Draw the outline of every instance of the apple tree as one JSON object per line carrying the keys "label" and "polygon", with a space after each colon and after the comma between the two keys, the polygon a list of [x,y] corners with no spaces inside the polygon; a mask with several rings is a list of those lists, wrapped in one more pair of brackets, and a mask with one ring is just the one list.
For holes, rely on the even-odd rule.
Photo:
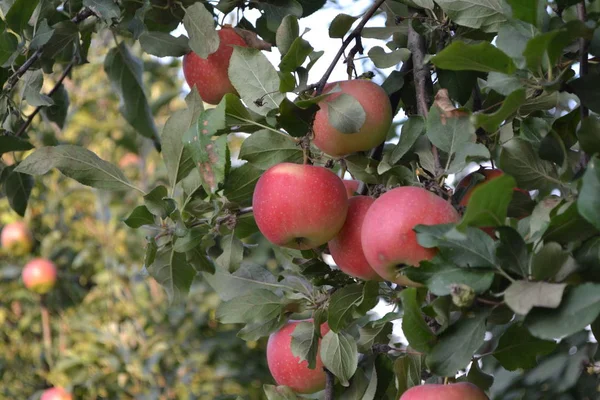
{"label": "apple tree", "polygon": [[[597,57],[600,50],[600,2],[568,0],[371,0],[361,15],[338,14],[329,24],[329,36],[340,40],[324,73],[315,74],[315,66],[324,63],[319,43],[307,41],[300,29],[304,19],[336,4],[320,0],[229,0],[213,1],[129,0],[37,1],[0,1],[2,17],[2,152],[12,154],[0,176],[6,197],[16,214],[25,214],[34,180],[54,169],[82,184],[113,193],[114,198],[136,198],[123,224],[145,234],[144,271],[163,287],[172,305],[203,300],[187,296],[194,282],[207,283],[222,299],[215,316],[223,325],[239,324],[238,341],[268,341],[266,356],[274,381],[263,382],[267,399],[399,399],[425,398],[424,390],[447,396],[502,399],[590,399],[598,397],[600,366],[595,359],[600,322],[600,132]],[[120,115],[139,148],[160,158],[166,173],[137,186],[115,165],[60,133],[70,103],[64,80],[87,62],[89,50],[97,45],[107,49],[102,70],[121,103]],[[182,107],[163,120],[150,104],[145,60],[183,56],[183,73],[191,88]],[[31,127],[38,114],[58,127],[54,140],[42,140]],[[345,68],[348,80],[331,82],[332,71]],[[102,120],[102,98],[98,98],[94,118]],[[281,57],[274,63],[265,55],[276,48]],[[388,314],[373,312],[381,304],[392,305]],[[188,35],[170,34],[182,23]],[[366,39],[378,39],[380,44],[366,49]]]}

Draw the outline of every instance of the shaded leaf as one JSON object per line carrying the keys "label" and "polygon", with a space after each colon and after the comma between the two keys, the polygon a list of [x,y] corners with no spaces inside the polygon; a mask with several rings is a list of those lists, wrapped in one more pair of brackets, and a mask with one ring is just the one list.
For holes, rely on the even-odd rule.
{"label": "shaded leaf", "polygon": [[219,36],[216,30],[212,14],[206,8],[202,3],[195,3],[185,9],[185,15],[183,19],[183,23],[189,36],[189,46],[198,56],[205,59],[219,48],[220,42]]}
{"label": "shaded leaf", "polygon": [[356,342],[353,337],[343,332],[337,333],[331,330],[322,338],[320,353],[322,361],[325,367],[335,375],[343,386],[349,386],[349,380],[354,374],[357,368],[358,362],[358,354]]}
{"label": "shaded leaf", "polygon": [[517,324],[513,324],[501,335],[498,345],[493,353],[494,356],[506,370],[512,371],[519,369],[531,369],[537,365],[537,357],[551,352],[555,349],[556,345],[555,341],[537,339],[530,334],[527,329]]}
{"label": "shaded leaf", "polygon": [[504,291],[504,301],[515,313],[525,315],[529,313],[533,307],[556,308],[560,305],[563,294],[567,284],[557,284],[542,282],[515,281]]}

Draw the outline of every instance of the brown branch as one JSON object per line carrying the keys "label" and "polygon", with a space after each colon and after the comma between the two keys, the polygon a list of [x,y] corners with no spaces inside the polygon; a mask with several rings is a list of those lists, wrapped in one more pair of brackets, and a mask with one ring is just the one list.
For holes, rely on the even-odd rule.
{"label": "brown branch", "polygon": [[[7,82],[5,87],[7,91],[11,90],[17,82],[31,67],[41,56],[43,53],[44,45],[37,50],[26,60],[24,64],[19,67],[16,72],[7,79]],[[84,8],[75,15],[71,20],[72,23],[78,24],[90,16],[95,15],[92,10],[88,8]]]}
{"label": "brown branch", "polygon": [[327,400],[334,400],[334,388],[335,378],[333,374],[326,368],[324,368],[326,375],[326,382],[325,395],[324,399]]}
{"label": "brown branch", "polygon": [[[68,75],[72,69],[75,63],[75,60],[72,60],[67,66],[59,78],[57,82],[48,95],[50,97],[55,93],[62,84],[64,80]],[[38,113],[39,113],[43,106],[37,106],[27,119],[15,134],[18,137],[22,135],[31,124]]]}
{"label": "brown branch", "polygon": [[[339,60],[343,55],[345,50],[353,40],[359,38],[362,31],[366,24],[384,2],[386,0],[377,0],[365,14],[355,29],[344,39],[341,47],[323,76],[316,85],[316,95],[321,94],[330,76]],[[362,47],[360,40],[357,43],[358,46]]]}
{"label": "brown branch", "polygon": [[[420,115],[427,119],[429,108],[431,104],[431,94],[433,91],[433,85],[429,68],[424,62],[426,51],[426,45],[425,38],[415,31],[411,21],[408,26],[408,42],[407,47],[411,52],[413,64],[413,73],[417,104],[417,110]],[[436,147],[432,145],[432,151],[435,163],[435,167],[436,171],[433,171],[436,178],[438,173],[441,169],[438,151]],[[418,12],[413,15],[418,17]]]}

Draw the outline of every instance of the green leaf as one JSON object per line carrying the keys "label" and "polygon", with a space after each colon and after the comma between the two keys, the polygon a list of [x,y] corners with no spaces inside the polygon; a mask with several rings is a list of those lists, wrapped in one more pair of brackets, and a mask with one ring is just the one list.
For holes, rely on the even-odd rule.
{"label": "green leaf", "polygon": [[497,230],[500,234],[500,238],[498,246],[496,250],[496,256],[500,264],[501,268],[507,271],[511,271],[521,275],[523,277],[527,277],[529,273],[528,271],[529,255],[527,247],[521,235],[515,229],[505,226],[497,228]]}
{"label": "green leaf", "polygon": [[238,92],[242,100],[254,111],[262,115],[266,115],[270,110],[278,108],[281,102],[285,96],[279,92],[279,88],[280,80],[276,70],[263,53],[257,49],[238,47],[234,47],[229,66],[229,77],[231,82]]}
{"label": "green leaf", "polygon": [[264,384],[263,389],[268,400],[295,400],[299,399],[295,393],[289,387],[285,386],[278,386]]}
{"label": "green leaf", "polygon": [[0,155],[8,152],[19,151],[25,151],[35,148],[28,141],[18,138],[20,137],[5,135],[0,135]]}
{"label": "green leaf", "polygon": [[15,212],[21,216],[25,215],[26,210],[29,198],[34,185],[34,181],[32,177],[23,173],[20,173],[10,165],[10,167],[6,167],[2,170],[0,182],[1,180],[3,183],[3,190],[8,200],[10,206]]}
{"label": "green leaf", "polygon": [[462,230],[469,226],[475,226],[480,227],[504,225],[507,214],[508,207],[512,199],[516,182],[511,176],[505,174],[497,178],[490,180],[479,185],[473,190],[465,213],[460,223],[457,228]]}
{"label": "green leaf", "polygon": [[268,289],[272,290],[281,286],[276,284],[277,280],[273,274],[263,267],[255,264],[247,264],[242,266],[232,274],[222,269],[217,269],[214,274],[208,274],[204,273],[203,276],[210,285],[217,293],[222,300],[227,301],[246,293],[260,289]]}
{"label": "green leaf", "polygon": [[262,320],[254,323],[248,324],[240,331],[237,336],[247,341],[256,341],[263,337],[268,336],[272,333],[279,330],[286,323],[286,319],[281,315],[277,318],[266,320]]}
{"label": "green leaf", "polygon": [[189,36],[189,45],[193,52],[200,57],[205,59],[219,48],[220,42],[219,36],[215,28],[213,16],[202,3],[195,3],[185,9],[185,15],[183,19],[183,23]]}
{"label": "green leaf", "polygon": [[[357,343],[359,351],[365,353],[369,352],[374,344],[388,344],[390,340],[390,336],[392,333],[393,326],[391,322],[384,319],[369,322],[364,326],[359,328],[359,333],[360,335]],[[400,318],[397,313],[393,318]]]}
{"label": "green leaf", "polygon": [[329,27],[329,38],[343,38],[350,29],[352,25],[358,18],[343,13],[339,13],[341,14],[336,15],[332,21]]}
{"label": "green leaf", "polygon": [[548,354],[554,350],[556,346],[555,341],[543,340],[537,339],[530,334],[526,328],[518,324],[513,324],[501,336],[496,349],[494,350],[493,355],[506,370],[513,371],[519,369],[529,369],[534,368],[537,364],[537,357]]}
{"label": "green leaf", "polygon": [[164,32],[160,32],[145,32],[140,35],[139,40],[141,47],[147,53],[159,57],[179,57],[187,54],[190,50],[187,37],[183,35],[176,37]]}
{"label": "green leaf", "polygon": [[279,115],[277,116],[277,120],[283,129],[285,129],[291,136],[298,137],[302,137],[308,133],[315,115],[319,108],[316,104],[311,105],[307,108],[298,107],[296,104],[286,98],[280,103]]}
{"label": "green leaf", "polygon": [[442,69],[458,71],[463,70],[487,72],[498,72],[507,74],[511,74],[516,70],[516,66],[511,58],[501,50],[486,41],[475,45],[470,45],[460,41],[455,41],[431,59],[433,64]]}
{"label": "green leaf", "polygon": [[533,336],[543,339],[554,339],[568,336],[583,329],[594,321],[600,312],[600,284],[590,283],[585,283],[571,289],[566,293],[560,306],[555,310],[547,310],[537,309],[532,311],[525,320],[525,325]]}
{"label": "green leaf", "polygon": [[390,158],[390,162],[392,165],[397,163],[413,146],[418,137],[425,131],[425,120],[420,116],[412,116],[403,124],[399,142],[393,150]]}
{"label": "green leaf", "polygon": [[186,234],[182,237],[178,237],[173,247],[175,252],[186,252],[191,251],[195,248],[201,246],[202,241],[207,234],[208,234],[209,228],[207,225],[200,225],[188,229]]}
{"label": "green leaf", "polygon": [[525,89],[519,89],[508,95],[502,103],[501,107],[495,112],[490,114],[480,113],[474,114],[475,124],[476,127],[481,127],[487,131],[492,133],[497,131],[503,122],[513,115],[526,100],[526,96]]}
{"label": "green leaf", "polygon": [[225,181],[223,195],[231,202],[246,205],[250,205],[255,186],[263,171],[255,167],[254,165],[247,163],[238,168],[232,169],[227,176]]}
{"label": "green leaf", "polygon": [[383,48],[378,46],[374,46],[369,50],[368,55],[369,57],[378,68],[387,68],[392,67],[408,60],[411,54],[409,50],[405,48],[401,48],[393,51],[387,54]]}
{"label": "green leaf", "polygon": [[577,131],[577,136],[579,143],[581,147],[586,153],[591,154],[600,153],[600,119],[596,116],[589,116],[581,121],[581,125]]}
{"label": "green leaf", "polygon": [[312,53],[313,49],[309,42],[305,40],[298,36],[292,43],[290,47],[283,57],[279,65],[279,67],[282,73],[291,72],[295,71],[299,67],[304,63],[308,55]]}
{"label": "green leaf", "polygon": [[158,247],[154,238],[150,236],[148,236],[147,238],[146,236],[147,242],[145,253],[143,266],[147,269],[147,267],[153,264],[156,258],[157,250],[158,252]]}
{"label": "green leaf", "polygon": [[421,384],[422,361],[422,357],[419,355],[407,354],[396,359],[394,363],[394,373],[398,383],[398,391],[395,397],[401,396],[404,392],[413,387]]}
{"label": "green leaf", "polygon": [[0,36],[0,65],[4,64],[11,57],[18,47],[18,41],[16,36],[8,31],[4,31]]}
{"label": "green leaf", "polygon": [[485,87],[489,88],[505,96],[511,95],[514,92],[523,88],[523,84],[519,76],[515,75],[509,75],[497,72],[490,72],[488,75],[486,85]]}
{"label": "green leaf", "polygon": [[299,26],[297,17],[293,15],[286,15],[283,19],[280,25],[277,29],[276,34],[276,44],[282,56],[286,54],[290,48],[292,44],[299,35]]}
{"label": "green leaf", "polygon": [[316,366],[316,359],[319,349],[319,336],[318,338],[319,331],[315,329],[315,326],[313,322],[300,322],[295,328],[291,335],[291,350],[293,355],[300,358],[302,360],[307,360],[309,369],[314,369]]}
{"label": "green leaf", "polygon": [[55,122],[60,128],[64,128],[65,121],[67,116],[70,103],[69,97],[68,93],[63,84],[61,84],[50,97],[54,103],[52,106],[42,108],[43,115],[51,121]]}
{"label": "green leaf", "polygon": [[568,83],[573,92],[580,98],[582,104],[597,113],[600,113],[600,93],[595,89],[600,83],[600,73],[591,73]]}
{"label": "green leaf", "polygon": [[599,231],[584,218],[578,210],[577,202],[566,202],[551,212],[550,222],[543,234],[544,241],[554,241],[564,245],[579,240],[583,241],[594,235]]}
{"label": "green leaf", "polygon": [[267,27],[270,31],[275,32],[279,26],[284,17],[288,15],[293,15],[299,18],[303,15],[303,9],[301,4],[295,0],[265,0],[256,4],[256,7],[263,11],[266,22]]}
{"label": "green leaf", "polygon": [[422,262],[420,268],[407,268],[404,272],[407,277],[412,280],[424,284],[435,296],[446,296],[451,294],[454,286],[459,285],[465,285],[471,288],[477,293],[483,293],[489,289],[494,279],[494,273],[490,271],[463,268],[447,263],[442,263]]}
{"label": "green leaf", "polygon": [[163,219],[167,218],[172,213],[176,210],[176,203],[172,199],[168,198],[168,192],[165,186],[160,185],[151,190],[148,194],[144,195],[144,201],[147,208],[152,214],[157,216]]}
{"label": "green leaf", "polygon": [[543,280],[552,279],[556,281],[561,281],[557,275],[560,271],[565,269],[569,270],[576,269],[572,267],[569,267],[568,263],[573,263],[574,261],[569,252],[563,249],[561,245],[555,242],[546,242],[539,252],[534,254],[531,260],[531,274],[535,280]]}
{"label": "green leaf", "polygon": [[31,154],[17,167],[16,171],[31,175],[44,175],[52,169],[57,168],[66,176],[76,180],[85,185],[105,190],[124,190],[137,189],[129,183],[123,174],[116,166],[101,159],[94,153],[82,147],[71,145],[60,145],[39,148]]}
{"label": "green leaf", "polygon": [[220,304],[216,313],[216,318],[222,323],[250,323],[258,321],[267,321],[277,318],[283,310],[281,298],[269,290],[259,289]]}
{"label": "green leaf", "polygon": [[426,357],[427,364],[433,373],[440,376],[454,376],[458,370],[467,366],[473,355],[484,342],[486,329],[485,320],[487,316],[485,313],[479,313],[472,317],[466,317],[459,320],[442,333],[438,338],[438,343]]}
{"label": "green leaf", "polygon": [[158,141],[158,134],[148,102],[143,90],[143,82],[142,80],[143,68],[142,62],[131,54],[124,42],[121,42],[118,47],[112,48],[108,53],[105,59],[104,68],[114,88],[120,96],[121,104],[120,111],[132,127],[141,135],[152,139]]}
{"label": "green leaf", "polygon": [[535,0],[507,0],[512,9],[512,14],[513,18],[518,19],[531,24],[538,27],[540,21],[543,17],[543,13],[545,13],[544,7],[545,3],[541,1]]}
{"label": "green leaf", "polygon": [[29,21],[40,0],[15,0],[5,16],[6,25],[15,32],[20,33],[24,31],[29,25]]}
{"label": "green leaf", "polygon": [[582,179],[582,186],[577,203],[577,208],[580,214],[589,222],[598,229],[600,230],[600,199],[599,195],[600,191],[600,159],[595,155],[588,164]]}
{"label": "green leaf", "polygon": [[325,367],[335,375],[343,386],[349,386],[349,380],[354,374],[357,368],[358,362],[358,354],[356,342],[353,337],[343,332],[337,333],[331,330],[322,338],[320,353],[322,361]]}
{"label": "green leaf", "polygon": [[302,152],[292,139],[273,132],[269,130],[260,130],[244,140],[240,150],[240,158],[248,161],[255,167],[262,170],[265,170],[274,165],[283,162],[287,162],[298,163],[302,161],[303,156]]}
{"label": "green leaf", "polygon": [[505,4],[502,0],[436,0],[436,3],[439,5],[452,21],[460,25],[481,30],[485,32],[497,32],[500,27],[507,21],[506,15]]}
{"label": "green leaf", "polygon": [[441,110],[435,103],[431,108],[426,123],[426,132],[428,137],[434,145],[451,156],[467,143],[474,141],[475,133],[475,129],[471,121],[468,113],[462,111],[447,113]]}
{"label": "green leaf", "polygon": [[47,95],[40,93],[43,85],[43,73],[41,69],[32,71],[28,71],[22,76],[23,84],[23,91],[22,96],[30,105],[35,107],[42,106],[49,106],[54,104],[53,100]]}
{"label": "green leaf", "polygon": [[420,245],[427,248],[439,247],[441,257],[462,267],[494,267],[498,264],[495,255],[495,245],[493,239],[480,229],[468,227],[464,234],[455,229],[451,229],[453,225],[435,225],[431,226],[417,225],[414,229],[417,233],[417,239]]}
{"label": "green leaf", "polygon": [[519,138],[513,138],[504,144],[500,155],[499,166],[505,173],[512,176],[516,179],[518,188],[528,190],[534,190],[538,189],[547,190],[561,185],[561,183],[557,178],[556,172],[554,166],[549,162],[542,160],[536,152],[531,143]]}
{"label": "green leaf", "polygon": [[225,236],[221,239],[221,245],[223,252],[216,260],[217,265],[226,270],[233,271],[237,270],[242,262],[243,256],[243,243],[233,234]]}
{"label": "green leaf", "polygon": [[400,294],[404,313],[402,320],[402,330],[407,339],[410,346],[420,352],[429,352],[436,341],[435,335],[425,321],[417,297],[417,288],[405,288]]}
{"label": "green leaf", "polygon": [[48,42],[43,46],[43,58],[50,60],[54,60],[63,56],[71,59],[75,52],[75,48],[78,44],[80,35],[79,30],[76,24],[69,20],[66,20],[52,26],[54,32]]}
{"label": "green leaf", "polygon": [[128,226],[135,229],[145,225],[151,225],[155,223],[154,215],[150,212],[146,206],[140,205],[135,208],[131,213],[123,222]]}
{"label": "green leaf", "polygon": [[486,373],[481,370],[477,362],[473,362],[470,367],[469,371],[467,375],[467,381],[474,384],[483,390],[487,390],[493,385],[494,381],[494,376]]}
{"label": "green leaf", "polygon": [[[538,31],[534,26],[518,20],[510,20],[500,26],[496,43],[498,48],[510,56],[520,69],[526,69],[526,62],[523,53],[525,51],[528,41],[536,35]],[[507,96],[510,92],[508,93],[502,93]]]}
{"label": "green leaf", "polygon": [[367,282],[365,285],[357,284],[348,285],[334,292],[330,300],[328,310],[328,324],[331,330],[335,332],[339,332],[347,326],[351,321],[354,314],[364,315],[368,311],[375,306],[377,297],[377,288],[374,292],[366,291],[369,285]]}
{"label": "green leaf", "polygon": [[504,291],[504,302],[516,313],[522,315],[528,314],[534,307],[557,308],[560,304],[566,284],[557,284],[542,282],[532,282],[521,280],[523,281],[515,281]]}
{"label": "green leaf", "polygon": [[83,0],[83,6],[89,8],[97,15],[104,20],[110,23],[113,19],[117,19],[120,17],[121,11],[118,5],[112,0]]}
{"label": "green leaf", "polygon": [[351,134],[359,132],[363,125],[366,119],[366,114],[360,102],[354,97],[348,94],[342,93],[333,100],[327,101],[327,107],[328,121],[334,128],[342,133]]}
{"label": "green leaf", "polygon": [[187,296],[193,280],[197,273],[195,269],[187,262],[185,254],[176,252],[169,246],[158,251],[154,262],[146,268],[151,276],[166,290],[170,303],[175,304],[183,302]]}
{"label": "green leaf", "polygon": [[446,174],[457,173],[465,169],[469,163],[474,162],[478,163],[487,161],[491,158],[489,150],[482,143],[476,143],[468,142],[458,147],[458,148],[451,160],[452,160],[445,170]]}
{"label": "green leaf", "polygon": [[186,147],[199,170],[203,188],[209,193],[216,192],[225,179],[226,173],[230,166],[230,157],[227,145],[227,136],[225,135],[214,137],[207,130],[202,127],[195,125],[190,128],[183,138]]}

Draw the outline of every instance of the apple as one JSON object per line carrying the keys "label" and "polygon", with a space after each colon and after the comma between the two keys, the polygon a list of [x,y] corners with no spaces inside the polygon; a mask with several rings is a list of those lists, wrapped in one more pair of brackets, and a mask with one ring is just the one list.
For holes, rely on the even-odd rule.
{"label": "apple", "polygon": [[366,196],[356,196],[349,199],[348,213],[344,225],[340,231],[328,244],[329,250],[331,255],[341,271],[351,276],[366,280],[381,280],[381,277],[373,269],[369,264],[364,255],[361,240],[361,230],[364,218],[368,210],[376,199]]}
{"label": "apple", "polygon": [[405,186],[393,189],[385,193],[374,202],[366,213],[363,223],[361,234],[361,239],[364,253],[368,262],[378,274],[386,280],[407,286],[419,286],[400,273],[399,267],[410,266],[418,267],[421,261],[433,258],[437,250],[423,247],[418,244],[416,234],[413,229],[417,225],[432,225],[458,222],[459,215],[449,202],[422,188]]}
{"label": "apple", "polygon": [[4,226],[0,235],[0,242],[3,248],[4,248],[10,253],[15,256],[22,256],[29,253],[33,247],[33,235],[25,223],[21,221],[10,223]]}
{"label": "apple", "polygon": [[336,174],[325,168],[317,166],[288,163],[280,163],[268,169],[259,179],[256,185],[253,196],[253,209],[254,217],[260,231],[272,243],[280,246],[298,249],[307,249],[314,248],[326,243],[336,235],[342,227],[346,218],[348,206],[346,190],[342,181]]}
{"label": "apple", "polygon": [[195,86],[204,102],[215,105],[219,103],[225,94],[230,93],[237,94],[236,90],[231,83],[228,74],[229,64],[233,49],[232,45],[247,47],[246,42],[231,28],[223,28],[218,31],[220,41],[219,48],[205,59],[192,52],[185,55],[183,59],[183,68],[184,76],[190,88]]}
{"label": "apple", "polygon": [[125,168],[132,166],[139,166],[141,160],[139,156],[138,155],[134,153],[128,152],[122,156],[118,163],[119,167],[124,169]]}
{"label": "apple", "polygon": [[[358,151],[365,151],[377,146],[384,141],[392,123],[392,108],[386,92],[378,85],[368,80],[358,79],[332,83],[325,86],[324,93],[327,93],[339,85],[341,91],[330,95],[318,103],[320,110],[316,113],[313,126],[314,138],[313,143],[325,153],[335,157],[340,157]],[[366,113],[366,119],[360,130],[353,133],[343,133],[339,131],[329,123],[329,104],[343,93],[352,96],[360,103]]]}
{"label": "apple", "polygon": [[46,259],[41,258],[37,258],[28,262],[25,266],[22,272],[22,278],[24,283],[27,288],[37,293],[42,294],[46,293],[51,290],[55,283],[57,278],[57,270],[55,264]]}
{"label": "apple", "polygon": [[360,184],[361,182],[357,180],[343,180],[344,185],[346,188],[347,193],[348,197],[349,198],[353,197],[357,192]]}
{"label": "apple", "polygon": [[[290,321],[278,331],[270,335],[267,345],[267,362],[271,374],[278,385],[284,385],[290,387],[294,392],[305,394],[314,393],[324,389],[326,382],[326,376],[320,356],[320,340],[319,343],[319,351],[317,351],[316,365],[314,369],[309,369],[307,360],[301,361],[299,357],[294,356],[291,349],[292,334],[297,325],[301,322],[311,322],[311,319],[302,321]],[[329,326],[325,322],[320,328],[322,337],[329,331]]]}
{"label": "apple", "polygon": [[459,382],[461,383],[449,384],[425,384],[413,387],[408,390],[401,396],[399,400],[483,400],[489,400],[488,396],[479,388],[473,384],[466,382]]}
{"label": "apple", "polygon": [[59,387],[55,387],[48,389],[43,392],[40,398],[40,400],[72,400],[73,398],[71,394],[64,389]]}

